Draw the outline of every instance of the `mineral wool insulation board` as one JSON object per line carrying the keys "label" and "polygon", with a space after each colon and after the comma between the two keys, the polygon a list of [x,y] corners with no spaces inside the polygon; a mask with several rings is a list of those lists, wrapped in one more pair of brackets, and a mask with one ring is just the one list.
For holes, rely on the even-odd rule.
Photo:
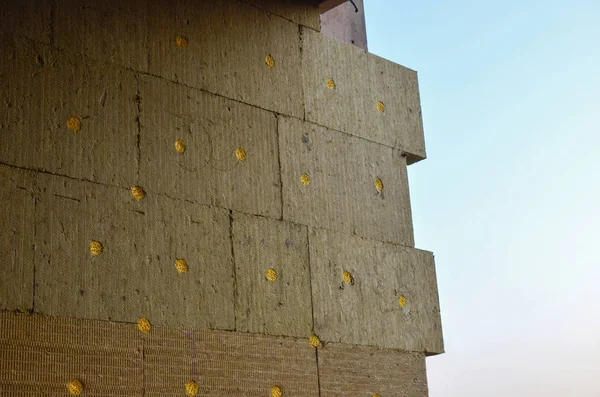
{"label": "mineral wool insulation board", "polygon": [[300,41],[298,24],[235,0],[215,1],[203,1],[185,0],[176,4],[159,0],[150,0],[148,19],[149,25],[153,27],[149,32],[149,45],[150,73],[174,81],[198,88],[262,108],[296,117],[303,117],[302,78],[300,56]]}
{"label": "mineral wool insulation board", "polygon": [[306,26],[314,30],[319,31],[320,29],[320,16],[319,1],[315,0],[302,1],[292,0],[282,0],[278,1],[266,0],[240,0],[257,7],[270,13],[277,15],[301,25]]}
{"label": "mineral wool insulation board", "polygon": [[137,168],[137,139],[138,135],[136,93],[136,79],[134,73],[109,64],[97,64],[84,58],[21,38],[0,34],[0,50],[8,59],[0,65],[0,101],[9,105],[0,112],[0,161],[6,164],[35,169],[97,182],[129,187],[135,183]]}
{"label": "mineral wool insulation board", "polygon": [[406,160],[399,150],[313,124],[291,118],[279,117],[279,133],[283,190],[283,219],[298,223],[378,240],[413,246],[414,242],[406,165]]}
{"label": "mineral wool insulation board", "polygon": [[308,29],[302,29],[302,59],[304,95],[306,106],[306,120],[395,148],[407,153],[409,163],[425,158],[425,148],[417,73],[409,69],[369,53],[352,45],[346,44]]}
{"label": "mineral wool insulation board", "polygon": [[279,338],[267,336],[218,331],[154,327],[148,336],[139,332],[135,324],[114,323],[103,321],[0,313],[0,391],[12,396],[23,396],[39,393],[52,396],[68,395],[67,384],[75,379],[81,382],[86,396],[184,396],[186,383],[193,381],[199,385],[199,395],[223,396],[242,395],[260,397],[270,394],[272,387],[279,386],[286,396],[295,397],[304,396],[315,397],[319,395],[315,349],[304,339]]}
{"label": "mineral wool insulation board", "polygon": [[281,194],[277,142],[277,122],[274,114],[260,109],[157,78],[144,76],[140,78],[141,109],[140,164],[140,184],[149,190],[159,192],[169,196],[205,204],[210,204],[247,213],[281,218]]}
{"label": "mineral wool insulation board", "polygon": [[434,354],[443,352],[443,344],[438,294],[433,255],[429,252],[402,246],[363,239],[359,237],[314,228],[309,235],[314,320],[316,333],[325,341],[383,347]]}
{"label": "mineral wool insulation board", "polygon": [[[129,189],[111,187],[39,173],[37,177],[38,200],[36,208],[36,238],[35,311],[49,315],[133,322],[142,317],[150,318],[154,324],[176,327],[235,329],[233,296],[234,280],[229,231],[230,227],[229,212],[223,209],[203,206],[149,193],[140,201],[133,198]],[[184,260],[187,264],[187,273],[178,272],[177,260]],[[101,250],[92,250],[92,244],[101,244]]]}
{"label": "mineral wool insulation board", "polygon": [[274,335],[282,335],[309,338],[312,332],[312,307],[310,285],[310,274],[308,256],[308,235],[306,226],[260,217],[234,213],[233,218],[232,239],[236,265],[236,322],[238,331]]}

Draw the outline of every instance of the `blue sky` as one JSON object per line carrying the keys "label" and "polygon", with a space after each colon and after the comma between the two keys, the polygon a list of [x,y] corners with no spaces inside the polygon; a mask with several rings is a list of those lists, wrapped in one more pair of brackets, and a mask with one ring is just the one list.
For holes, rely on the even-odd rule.
{"label": "blue sky", "polygon": [[418,71],[419,77],[428,159],[409,167],[416,245],[435,252],[447,354],[427,359],[430,397],[532,397],[600,397],[600,129],[600,1],[433,1],[365,0],[369,51]]}

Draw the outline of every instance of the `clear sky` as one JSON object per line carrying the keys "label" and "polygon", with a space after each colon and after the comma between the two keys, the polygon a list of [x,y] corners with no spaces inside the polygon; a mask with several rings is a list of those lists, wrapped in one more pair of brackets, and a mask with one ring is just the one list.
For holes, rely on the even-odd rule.
{"label": "clear sky", "polygon": [[421,95],[428,159],[409,167],[416,246],[435,252],[446,350],[445,354],[427,359],[430,397],[600,397],[600,1],[457,1],[365,0],[369,51],[418,71]]}

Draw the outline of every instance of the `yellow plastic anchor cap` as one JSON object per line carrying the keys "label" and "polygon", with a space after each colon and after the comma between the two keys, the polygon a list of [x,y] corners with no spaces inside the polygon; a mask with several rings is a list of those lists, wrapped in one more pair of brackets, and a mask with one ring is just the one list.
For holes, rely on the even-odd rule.
{"label": "yellow plastic anchor cap", "polygon": [[246,159],[246,151],[242,148],[241,147],[236,149],[235,154],[238,160],[241,161],[245,161]]}
{"label": "yellow plastic anchor cap", "polygon": [[404,308],[405,307],[407,306],[407,300],[405,296],[400,296],[399,298],[399,302],[400,306]]}
{"label": "yellow plastic anchor cap", "polygon": [[183,259],[177,259],[176,262],[176,267],[179,273],[186,273],[188,270],[188,266],[187,262]]}
{"label": "yellow plastic anchor cap", "polygon": [[309,175],[307,174],[302,174],[300,179],[302,184],[306,186],[310,185],[311,181]]}
{"label": "yellow plastic anchor cap", "polygon": [[280,386],[273,386],[271,390],[271,397],[282,397],[282,391]]}
{"label": "yellow plastic anchor cap", "polygon": [[141,318],[138,322],[138,328],[141,332],[145,334],[149,334],[151,331],[151,326],[152,328],[150,321],[146,318]]}
{"label": "yellow plastic anchor cap", "polygon": [[81,129],[81,121],[79,118],[75,117],[70,117],[67,122],[67,127],[73,131],[80,131]]}
{"label": "yellow plastic anchor cap", "polygon": [[275,66],[275,62],[274,58],[270,55],[268,55],[265,57],[265,61],[266,65],[272,68]]}
{"label": "yellow plastic anchor cap", "polygon": [[142,200],[145,196],[145,192],[142,187],[138,186],[133,186],[131,189],[131,193],[134,198],[138,200]]}
{"label": "yellow plastic anchor cap", "polygon": [[71,395],[80,395],[83,391],[83,387],[82,383],[79,380],[76,379],[72,380],[68,383],[68,389]]}
{"label": "yellow plastic anchor cap", "polygon": [[103,250],[103,246],[100,242],[96,241],[92,241],[90,244],[90,253],[95,256],[98,256],[102,254]]}
{"label": "yellow plastic anchor cap", "polygon": [[267,280],[273,282],[277,280],[278,275],[275,269],[270,268],[270,269],[267,270],[266,275]]}
{"label": "yellow plastic anchor cap", "polygon": [[344,283],[348,284],[352,284],[354,280],[352,274],[349,272],[345,271],[343,274],[343,279]]}
{"label": "yellow plastic anchor cap", "polygon": [[312,334],[310,338],[310,343],[313,347],[317,347],[319,346],[321,342],[319,337],[315,334]]}
{"label": "yellow plastic anchor cap", "polygon": [[188,39],[182,36],[177,36],[176,39],[176,45],[181,48],[186,48],[188,44]]}
{"label": "yellow plastic anchor cap", "polygon": [[197,383],[194,381],[189,381],[191,382],[187,382],[185,386],[186,394],[189,396],[195,396],[197,395],[199,391],[199,387]]}

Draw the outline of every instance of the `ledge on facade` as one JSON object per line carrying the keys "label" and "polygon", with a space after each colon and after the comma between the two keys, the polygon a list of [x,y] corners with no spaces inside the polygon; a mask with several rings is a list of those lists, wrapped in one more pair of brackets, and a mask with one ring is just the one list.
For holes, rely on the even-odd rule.
{"label": "ledge on facade", "polygon": [[324,13],[346,2],[348,0],[323,0],[319,2],[319,8],[321,13]]}

